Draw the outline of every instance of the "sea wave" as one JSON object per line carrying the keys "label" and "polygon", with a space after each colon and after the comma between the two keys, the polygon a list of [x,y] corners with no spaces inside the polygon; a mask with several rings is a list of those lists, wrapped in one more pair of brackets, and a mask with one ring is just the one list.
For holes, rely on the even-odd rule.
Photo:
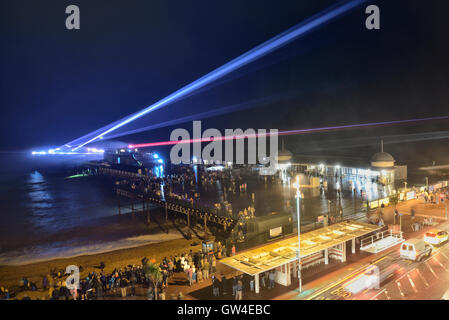
{"label": "sea wave", "polygon": [[0,265],[23,265],[32,263],[57,259],[74,257],[84,255],[93,255],[118,250],[142,246],[182,238],[182,235],[177,231],[171,230],[167,233],[161,233],[124,238],[119,240],[104,242],[98,242],[90,244],[76,245],[74,247],[73,243],[62,243],[42,246],[28,247],[18,250],[11,251],[0,254]]}

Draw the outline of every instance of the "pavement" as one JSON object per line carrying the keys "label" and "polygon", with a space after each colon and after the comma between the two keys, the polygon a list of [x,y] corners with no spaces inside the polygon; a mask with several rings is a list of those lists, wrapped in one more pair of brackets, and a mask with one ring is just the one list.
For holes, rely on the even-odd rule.
{"label": "pavement", "polygon": [[[412,209],[414,209],[416,217],[428,218],[432,218],[438,220],[446,220],[446,209],[444,203],[436,204],[426,203],[422,200],[415,199],[407,201],[398,203],[397,208],[398,212],[403,214],[403,216],[411,216]],[[394,206],[391,205],[384,208],[384,218],[387,223],[393,223],[394,211]],[[449,208],[449,201],[446,201],[446,203]],[[398,223],[398,221],[395,222]]]}
{"label": "pavement", "polygon": [[[434,246],[431,256],[420,262],[403,259],[399,257],[399,245],[373,256],[374,260],[369,265],[379,267],[381,282],[379,288],[364,288],[358,292],[350,289],[354,283],[364,278],[364,273],[367,269],[367,265],[362,264],[368,260],[363,261],[353,266],[353,270],[349,272],[341,272],[334,275],[330,275],[325,279],[319,279],[315,282],[309,284],[305,291],[302,295],[291,294],[290,299],[322,300],[409,300],[416,299],[420,300],[439,299],[449,287],[449,243],[447,242],[439,246]],[[425,232],[434,227],[426,227],[419,231],[409,234],[407,238],[422,238]],[[438,225],[438,229],[449,231],[449,221]],[[325,284],[318,289],[320,283]]]}

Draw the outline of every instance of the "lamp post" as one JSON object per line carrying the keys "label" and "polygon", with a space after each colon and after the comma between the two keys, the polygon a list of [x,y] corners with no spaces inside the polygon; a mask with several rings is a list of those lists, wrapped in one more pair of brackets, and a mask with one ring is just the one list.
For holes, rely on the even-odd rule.
{"label": "lamp post", "polygon": [[446,200],[444,203],[445,205],[445,219],[447,222],[448,218],[447,205],[447,204]]}
{"label": "lamp post", "polygon": [[296,188],[296,194],[295,194],[297,210],[297,214],[298,234],[298,266],[299,264],[298,270],[299,290],[300,294],[302,291],[302,287],[301,266],[300,245],[300,196],[301,198],[299,179],[299,175],[296,176],[296,181],[297,182],[292,185]]}

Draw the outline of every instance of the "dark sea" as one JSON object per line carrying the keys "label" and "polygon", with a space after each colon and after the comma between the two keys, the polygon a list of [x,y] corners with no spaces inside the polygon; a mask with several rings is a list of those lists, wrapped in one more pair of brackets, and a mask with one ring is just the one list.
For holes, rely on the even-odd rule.
{"label": "dark sea", "polygon": [[[23,153],[2,153],[0,159],[0,265],[20,263],[99,252],[145,244],[160,240],[157,235],[150,235],[144,222],[125,214],[120,216],[117,213],[117,201],[113,188],[114,180],[104,177],[90,176],[67,178],[75,173],[78,166],[88,160],[96,160],[92,158],[52,159],[48,157],[38,157]],[[178,234],[164,234],[165,239],[178,238]]]}

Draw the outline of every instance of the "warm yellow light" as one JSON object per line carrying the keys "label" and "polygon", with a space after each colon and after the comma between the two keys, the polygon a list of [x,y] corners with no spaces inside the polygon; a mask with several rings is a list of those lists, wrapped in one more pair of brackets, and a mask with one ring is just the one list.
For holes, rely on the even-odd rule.
{"label": "warm yellow light", "polygon": [[299,181],[299,175],[296,176],[296,181],[293,185],[293,187],[297,189],[298,193],[299,191],[300,186]]}

